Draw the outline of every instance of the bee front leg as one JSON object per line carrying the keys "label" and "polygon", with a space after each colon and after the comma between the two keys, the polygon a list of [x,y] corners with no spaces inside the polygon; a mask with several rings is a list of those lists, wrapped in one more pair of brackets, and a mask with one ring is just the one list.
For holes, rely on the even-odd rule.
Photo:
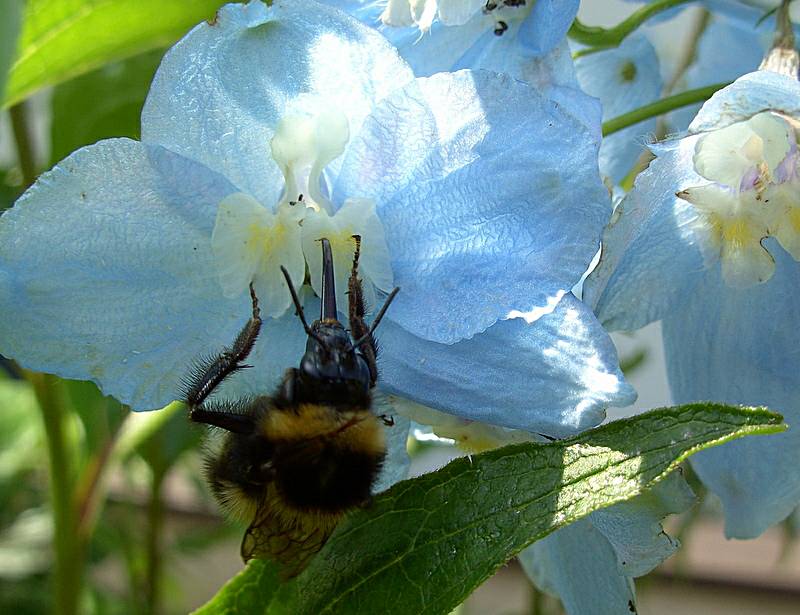
{"label": "bee front leg", "polygon": [[[184,393],[183,398],[190,410],[190,417],[193,421],[213,424],[234,431],[238,431],[219,423],[223,415],[240,416],[236,413],[215,411],[203,406],[206,399],[228,376],[237,371],[249,367],[243,363],[252,350],[258,336],[262,322],[257,298],[251,282],[250,291],[252,306],[252,316],[241,330],[231,347],[223,349],[221,353],[198,364],[193,373],[184,380]],[[232,419],[231,428],[239,423]]]}
{"label": "bee front leg", "polygon": [[348,283],[348,312],[351,334],[355,340],[365,339],[361,346],[370,371],[371,386],[374,386],[378,376],[376,359],[377,353],[377,348],[369,328],[364,319],[366,311],[364,301],[362,284],[358,274],[358,267],[360,255],[361,237],[357,235],[352,235],[355,245],[351,271]]}

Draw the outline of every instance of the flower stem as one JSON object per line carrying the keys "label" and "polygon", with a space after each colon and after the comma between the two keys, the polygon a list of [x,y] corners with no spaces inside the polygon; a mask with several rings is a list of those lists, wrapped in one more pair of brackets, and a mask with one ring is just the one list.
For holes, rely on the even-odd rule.
{"label": "flower stem", "polygon": [[66,409],[60,382],[54,376],[25,371],[25,377],[32,385],[42,414],[48,450],[51,505],[53,510],[55,563],[53,572],[54,594],[53,612],[59,615],[74,615],[78,612],[85,558],[85,550],[77,532],[77,512],[73,498],[75,479],[76,456],[75,445],[70,436],[70,416]]}
{"label": "flower stem", "polygon": [[589,47],[576,53],[575,57],[602,50],[619,46],[626,37],[651,17],[670,8],[693,1],[694,0],[656,0],[635,11],[628,17],[614,27],[606,28],[585,25],[576,18],[570,28],[568,34],[570,38]]}
{"label": "flower stem", "polygon": [[604,137],[647,119],[664,114],[675,109],[706,100],[712,96],[715,92],[727,86],[731,82],[726,82],[686,91],[659,100],[606,121],[602,125],[602,133]]}
{"label": "flower stem", "polygon": [[[48,453],[50,496],[54,525],[54,543],[55,561],[53,573],[53,612],[57,615],[75,615],[78,611],[86,553],[85,548],[77,533],[77,510],[74,497],[79,454],[77,444],[71,432],[71,415],[68,411],[63,389],[59,380],[54,376],[23,370],[19,371],[33,388],[42,416]],[[36,158],[25,103],[21,103],[10,108],[12,127],[20,167],[25,188],[34,182],[36,175]]]}
{"label": "flower stem", "polygon": [[152,614],[160,613],[161,543],[164,521],[164,509],[162,497],[165,469],[161,464],[151,464],[153,473],[150,491],[150,499],[148,505],[148,517],[146,543],[146,559],[145,594],[146,612]]}
{"label": "flower stem", "polygon": [[11,121],[12,129],[16,145],[18,161],[22,175],[25,189],[32,184],[36,177],[35,157],[33,151],[30,129],[27,119],[26,103],[22,102],[9,108],[9,113]]}

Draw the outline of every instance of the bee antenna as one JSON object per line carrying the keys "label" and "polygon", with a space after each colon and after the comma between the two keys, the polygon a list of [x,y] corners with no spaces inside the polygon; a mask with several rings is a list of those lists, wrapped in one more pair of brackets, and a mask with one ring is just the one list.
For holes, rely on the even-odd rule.
{"label": "bee antenna", "polygon": [[400,290],[400,287],[395,287],[388,296],[382,307],[376,316],[368,332],[360,338],[354,343],[354,347],[358,347],[369,339],[377,328],[390,305]]}
{"label": "bee antenna", "polygon": [[307,335],[317,341],[322,347],[327,349],[327,346],[323,340],[311,329],[306,320],[303,308],[300,302],[290,276],[287,270],[284,266],[280,266],[281,270],[288,286],[297,314],[302,324]]}

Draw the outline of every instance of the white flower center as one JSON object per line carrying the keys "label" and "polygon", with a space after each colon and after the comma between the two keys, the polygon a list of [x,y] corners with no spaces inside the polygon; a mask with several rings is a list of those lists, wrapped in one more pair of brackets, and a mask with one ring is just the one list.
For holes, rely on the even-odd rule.
{"label": "white flower center", "polygon": [[788,122],[775,113],[763,112],[747,120],[710,133],[698,140],[693,160],[697,173],[714,183],[693,187],[678,193],[679,197],[691,203],[699,213],[695,230],[699,235],[708,260],[721,258],[723,279],[730,286],[743,288],[768,280],[775,271],[774,258],[761,243],[768,236],[775,237],[783,248],[800,261],[800,169],[796,134]]}
{"label": "white flower center", "polygon": [[275,317],[281,316],[292,303],[280,267],[286,268],[296,286],[303,285],[308,267],[312,288],[319,294],[321,290],[321,253],[319,238],[329,238],[333,249],[337,296],[344,298],[355,248],[354,234],[361,237],[361,256],[359,272],[368,306],[374,306],[374,290],[391,291],[393,279],[384,231],[373,201],[367,198],[348,198],[337,211],[328,194],[324,173],[325,167],[343,153],[350,137],[347,117],[337,109],[307,113],[288,112],[279,122],[270,145],[271,155],[284,176],[284,189],[278,203],[268,208],[248,195],[238,192],[225,198],[219,205],[212,240],[218,278],[225,297],[236,297],[246,292],[251,281],[260,300],[263,313]]}

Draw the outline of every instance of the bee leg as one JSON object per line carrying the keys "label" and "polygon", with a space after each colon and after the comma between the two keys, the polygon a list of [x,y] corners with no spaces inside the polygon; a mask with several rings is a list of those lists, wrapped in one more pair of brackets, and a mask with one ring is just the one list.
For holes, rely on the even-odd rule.
{"label": "bee leg", "polygon": [[239,434],[248,435],[253,433],[255,429],[255,422],[250,413],[247,412],[248,408],[243,407],[238,411],[229,404],[214,404],[213,402],[204,404],[199,407],[195,407],[190,410],[190,420],[194,422],[218,427],[230,432]]}
{"label": "bee leg", "polygon": [[362,285],[358,273],[358,266],[360,255],[361,238],[358,234],[352,236],[355,244],[352,267],[348,283],[348,308],[349,324],[353,340],[365,340],[361,345],[363,354],[369,367],[371,379],[371,386],[374,386],[378,376],[376,359],[377,355],[377,346],[369,328],[364,320],[365,314],[365,308]]}
{"label": "bee leg", "polygon": [[223,380],[233,373],[248,366],[242,363],[251,352],[259,333],[262,322],[258,305],[258,301],[251,282],[250,287],[250,294],[252,302],[252,316],[240,331],[232,346],[224,349],[220,354],[200,363],[191,375],[184,380],[184,398],[190,410],[190,418],[205,422],[210,422],[199,418],[212,411],[208,408],[203,408],[203,403],[206,399]]}
{"label": "bee leg", "polygon": [[395,422],[393,417],[391,415],[383,414],[376,417],[379,419],[383,422],[385,426],[390,427],[394,426]]}

